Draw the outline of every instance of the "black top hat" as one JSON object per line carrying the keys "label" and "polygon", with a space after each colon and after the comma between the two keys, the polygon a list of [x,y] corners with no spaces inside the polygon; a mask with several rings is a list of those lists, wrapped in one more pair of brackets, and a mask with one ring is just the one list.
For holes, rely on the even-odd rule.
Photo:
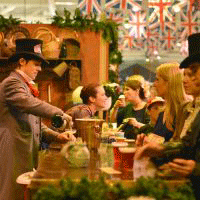
{"label": "black top hat", "polygon": [[181,62],[180,67],[181,68],[186,68],[191,64],[195,62],[199,62],[200,64],[200,33],[196,33],[191,35],[188,37],[189,55],[189,56]]}
{"label": "black top hat", "polygon": [[25,55],[28,55],[34,59],[42,61],[43,63],[48,64],[48,61],[43,57],[42,52],[42,47],[43,41],[38,39],[34,39],[26,38],[24,39],[16,39],[16,53],[9,57],[8,61],[11,62],[15,62],[19,60],[19,58],[20,58]]}

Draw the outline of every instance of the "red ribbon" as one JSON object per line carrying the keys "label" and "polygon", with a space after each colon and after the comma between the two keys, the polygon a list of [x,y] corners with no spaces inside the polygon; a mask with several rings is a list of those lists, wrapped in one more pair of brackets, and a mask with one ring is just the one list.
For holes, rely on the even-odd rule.
{"label": "red ribbon", "polygon": [[33,86],[35,85],[28,83],[26,80],[25,82],[28,86],[30,88],[31,92],[32,93],[34,97],[38,97],[39,96],[39,92],[37,88],[35,87],[37,86]]}
{"label": "red ribbon", "polygon": [[24,81],[27,85],[31,91],[31,92],[34,97],[38,97],[39,96],[39,92],[36,86],[35,86],[27,81],[22,75],[17,72],[16,72]]}

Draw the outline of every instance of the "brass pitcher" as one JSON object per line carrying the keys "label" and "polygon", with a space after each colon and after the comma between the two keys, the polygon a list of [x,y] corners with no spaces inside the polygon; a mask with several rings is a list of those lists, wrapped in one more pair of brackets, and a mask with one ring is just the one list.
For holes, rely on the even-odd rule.
{"label": "brass pitcher", "polygon": [[102,129],[102,125],[104,121],[103,119],[95,119],[85,118],[83,119],[76,119],[77,131],[80,137],[82,138],[83,142],[85,141],[88,147],[88,149],[97,149],[100,145],[101,135]]}

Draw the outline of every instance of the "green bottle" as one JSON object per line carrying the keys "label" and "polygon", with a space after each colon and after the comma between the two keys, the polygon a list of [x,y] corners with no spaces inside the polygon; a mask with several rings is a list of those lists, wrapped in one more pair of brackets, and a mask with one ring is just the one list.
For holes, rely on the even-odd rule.
{"label": "green bottle", "polygon": [[61,115],[54,115],[52,118],[51,123],[52,121],[52,126],[55,128],[60,128],[64,126],[65,122],[65,121],[62,117]]}

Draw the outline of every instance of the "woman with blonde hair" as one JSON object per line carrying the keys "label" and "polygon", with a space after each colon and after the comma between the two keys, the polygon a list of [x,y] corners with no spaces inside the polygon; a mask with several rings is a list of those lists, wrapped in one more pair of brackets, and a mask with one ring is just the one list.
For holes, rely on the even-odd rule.
{"label": "woman with blonde hair", "polygon": [[144,92],[145,98],[149,98],[150,94],[150,83],[147,81],[145,79],[142,75],[136,74],[131,76],[127,79],[130,80],[138,80],[141,84],[141,85],[144,90]]}
{"label": "woman with blonde hair", "polygon": [[169,141],[172,137],[175,130],[175,124],[178,111],[179,110],[181,105],[186,101],[186,97],[183,86],[183,71],[179,68],[179,64],[177,63],[164,63],[166,64],[161,64],[156,70],[156,79],[154,84],[157,91],[158,95],[165,99],[165,107],[163,111],[159,115],[157,122],[155,126],[154,133],[158,135],[165,137],[165,141]]}

